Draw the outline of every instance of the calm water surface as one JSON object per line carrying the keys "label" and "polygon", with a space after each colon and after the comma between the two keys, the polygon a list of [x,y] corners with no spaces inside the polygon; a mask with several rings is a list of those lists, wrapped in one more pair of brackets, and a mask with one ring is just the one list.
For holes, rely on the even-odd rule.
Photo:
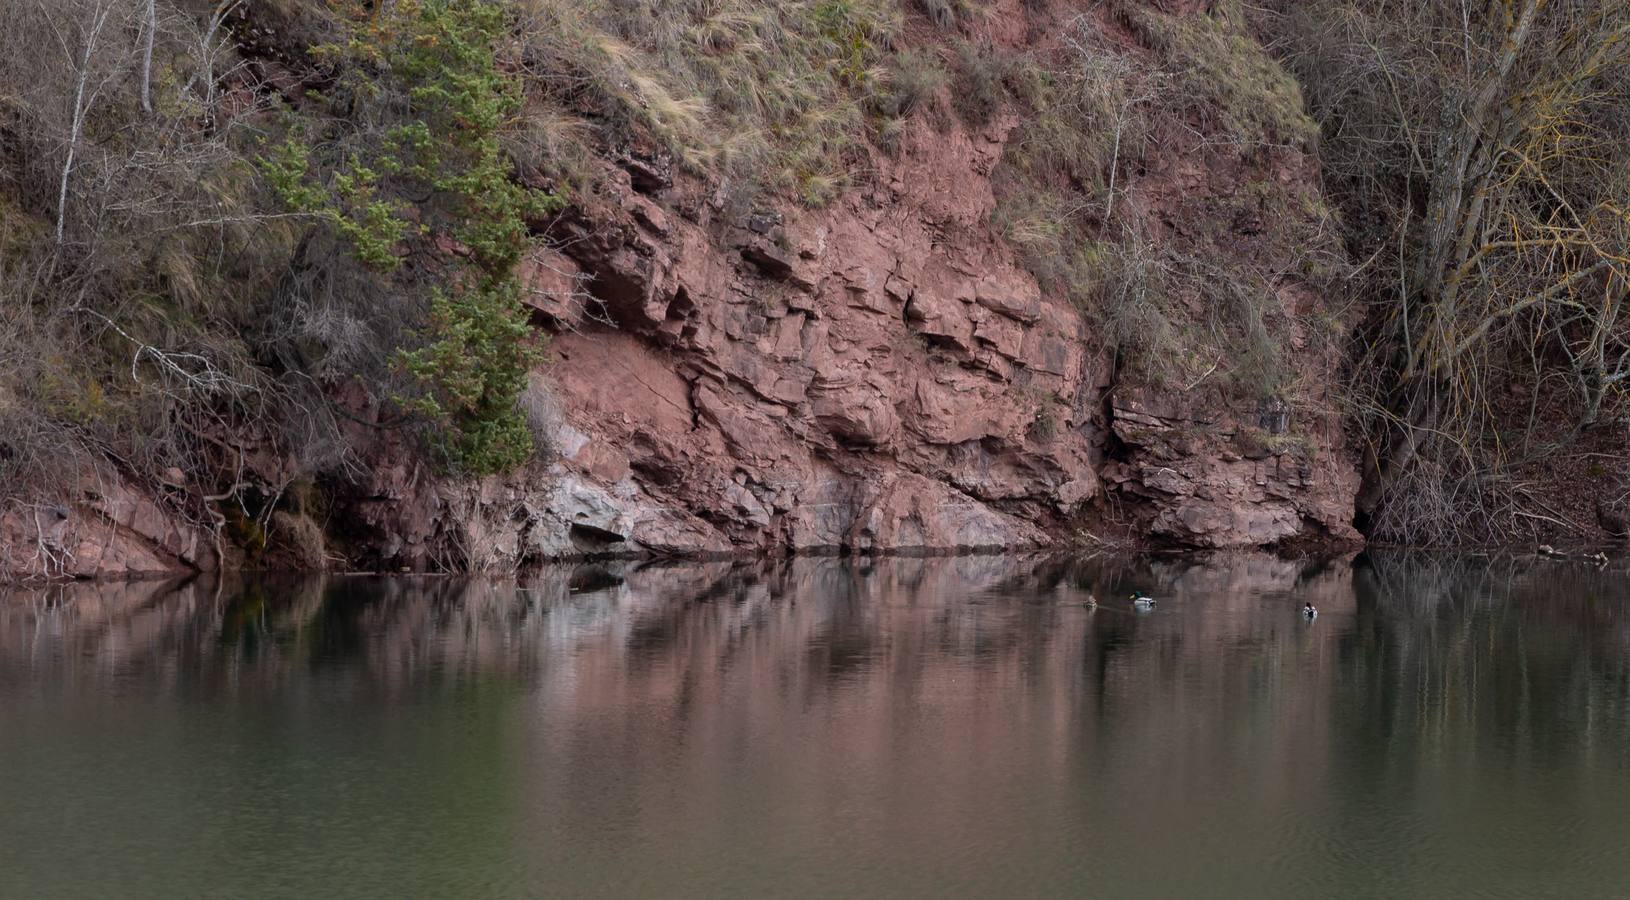
{"label": "calm water surface", "polygon": [[[70,586],[0,593],[0,897],[1087,896],[1613,897],[1630,893],[1630,576],[1552,562],[1393,557],[1315,564],[1252,557],[1177,563],[1020,557],[962,559],[574,566],[507,583],[398,578],[211,585]],[[1137,616],[1123,598],[1136,588],[1161,598],[1154,612]],[[1306,599],[1322,610],[1311,624],[1297,614]]]}

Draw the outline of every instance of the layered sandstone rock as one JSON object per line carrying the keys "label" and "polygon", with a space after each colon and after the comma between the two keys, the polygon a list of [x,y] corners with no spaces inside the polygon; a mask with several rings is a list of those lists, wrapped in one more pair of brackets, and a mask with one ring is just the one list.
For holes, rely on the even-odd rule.
{"label": "layered sandstone rock", "polygon": [[86,477],[83,487],[57,502],[15,505],[0,511],[0,578],[92,578],[147,574],[184,573],[215,568],[217,564],[211,531],[197,526],[175,510],[118,479]]}
{"label": "layered sandstone rock", "polygon": [[[546,374],[569,424],[562,465],[577,476],[704,519],[724,547],[857,550],[998,549],[1041,543],[1098,491],[1093,420],[1107,368],[1076,311],[1042,294],[983,227],[993,205],[986,174],[1000,148],[996,139],[949,141],[924,129],[892,177],[821,212],[763,210],[732,217],[725,198],[694,185],[673,184],[647,196],[622,172],[558,234],[576,278],[540,295],[536,306],[556,330]],[[961,170],[960,191],[918,173]],[[565,266],[556,257],[528,279],[540,285]]]}
{"label": "layered sandstone rock", "polygon": [[1268,404],[1252,421],[1241,421],[1228,413],[1172,398],[1127,391],[1112,398],[1115,435],[1128,450],[1106,469],[1106,478],[1122,491],[1148,505],[1150,536],[1181,546],[1199,548],[1267,546],[1309,536],[1356,544],[1361,538],[1351,525],[1353,501],[1360,479],[1348,460],[1334,454],[1340,438],[1339,418],[1321,424],[1335,432],[1304,443],[1285,440],[1285,412]]}

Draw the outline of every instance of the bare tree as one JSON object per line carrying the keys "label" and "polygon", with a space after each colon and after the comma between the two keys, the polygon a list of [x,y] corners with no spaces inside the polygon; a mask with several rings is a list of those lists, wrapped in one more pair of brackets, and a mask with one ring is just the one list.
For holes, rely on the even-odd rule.
{"label": "bare tree", "polygon": [[147,0],[142,59],[141,103],[144,113],[151,114],[153,110],[151,97],[152,63],[157,30],[157,13],[156,0]]}
{"label": "bare tree", "polygon": [[[69,183],[73,171],[86,116],[104,82],[92,84],[94,77],[92,65],[97,46],[113,9],[112,0],[98,0],[86,12],[86,21],[78,22],[80,51],[76,54],[67,37],[57,26],[55,18],[48,18],[63,52],[75,69],[75,84],[71,115],[71,122],[60,180],[57,205],[56,240],[60,245],[65,231]],[[49,10],[41,10],[48,15]]]}
{"label": "bare tree", "polygon": [[[1501,439],[1499,392],[1521,374],[1510,370],[1513,357],[1537,360],[1541,368],[1560,366],[1575,387],[1580,428],[1597,419],[1605,396],[1630,380],[1630,325],[1620,313],[1630,281],[1630,124],[1623,112],[1630,99],[1630,3],[1625,0],[1314,0],[1278,3],[1268,24],[1299,75],[1327,135],[1323,149],[1331,187],[1344,203],[1374,309],[1367,351],[1355,368],[1372,376],[1365,409],[1374,449],[1362,505],[1377,512],[1390,495],[1425,513],[1405,517],[1435,525],[1405,538],[1441,537],[1460,529],[1465,503],[1420,503],[1416,465],[1436,473],[1429,481],[1481,502],[1516,454]],[[1536,392],[1543,377],[1529,375]]]}

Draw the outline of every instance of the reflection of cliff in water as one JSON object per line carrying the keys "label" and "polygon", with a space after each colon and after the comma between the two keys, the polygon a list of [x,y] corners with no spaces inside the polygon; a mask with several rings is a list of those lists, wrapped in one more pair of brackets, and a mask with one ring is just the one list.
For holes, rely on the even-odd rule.
{"label": "reflection of cliff in water", "polygon": [[[645,715],[682,721],[724,703],[819,705],[865,696],[884,717],[1022,706],[1067,731],[1110,718],[1125,732],[1184,724],[1184,741],[1217,741],[1265,709],[1287,737],[1272,753],[1323,752],[1307,741],[1327,733],[1331,692],[1364,708],[1376,727],[1425,735],[1452,716],[1497,740],[1524,733],[1542,745],[1548,723],[1588,715],[1609,684],[1626,685],[1630,624],[1615,614],[1626,597],[1622,573],[1545,562],[1397,556],[1317,564],[1254,556],[1156,562],[1038,556],[911,559],[820,558],[674,565],[611,563],[546,569],[521,582],[396,577],[203,584],[56,585],[0,594],[0,683],[92,688],[112,678],[130,690],[147,685],[215,695],[276,689],[316,670],[354,690],[389,695],[453,678],[481,679],[544,695],[555,708],[587,711],[636,703]],[[1498,678],[1520,680],[1492,692],[1483,680],[1490,656],[1523,653],[1524,666],[1498,666]],[[1161,598],[1155,615],[1134,616],[1124,598],[1135,588]],[[1294,614],[1304,600],[1324,613],[1312,627]]]}
{"label": "reflection of cliff in water", "polygon": [[[513,883],[592,893],[592,873],[623,872],[643,885],[683,878],[702,896],[724,847],[768,871],[806,873],[788,893],[833,893],[827,850],[856,890],[889,872],[990,896],[1021,872],[1039,892],[1067,892],[1116,871],[1123,889],[1156,870],[1173,895],[1247,893],[1273,851],[1293,866],[1284,883],[1328,886],[1333,870],[1381,895],[1415,884],[1452,892],[1458,877],[1421,849],[1454,834],[1465,845],[1442,856],[1497,861],[1515,852],[1562,860],[1583,828],[1608,828],[1619,807],[1610,777],[1630,773],[1630,623],[1617,613],[1630,596],[1622,574],[1548,562],[1374,555],[1358,562],[1306,563],[1251,556],[1165,561],[1035,557],[785,560],[674,565],[604,564],[546,569],[521,582],[409,578],[58,586],[0,595],[0,709],[48,739],[66,712],[77,730],[108,715],[107,696],[147,701],[129,734],[172,735],[164,755],[196,751],[223,773],[341,765],[335,784],[373,783],[385,809],[418,795],[413,821],[476,809],[484,853],[501,858]],[[1126,598],[1135,589],[1160,598],[1154,614],[1135,615]],[[1386,857],[1381,869],[1366,858],[1329,862],[1330,845]],[[193,711],[182,731],[164,731],[176,698]],[[279,808],[319,806],[324,780]],[[1322,611],[1312,624],[1297,612],[1309,600]]]}
{"label": "reflection of cliff in water", "polygon": [[[828,558],[673,565],[615,563],[549,568],[524,581],[475,581],[405,577],[246,581],[224,585],[196,582],[77,583],[12,589],[0,596],[0,663],[13,677],[49,671],[82,680],[117,671],[121,678],[167,673],[206,689],[216,668],[230,666],[238,678],[270,678],[294,668],[363,661],[370,681],[384,687],[452,672],[529,677],[616,662],[637,682],[682,668],[691,676],[730,670],[745,652],[775,648],[790,657],[779,662],[828,681],[871,670],[886,659],[895,676],[940,656],[973,659],[992,669],[1015,665],[1042,645],[1065,647],[1096,631],[1098,643],[1113,650],[1134,626],[1119,598],[1135,586],[1211,603],[1234,598],[1241,587],[1289,589],[1284,562],[1258,572],[1259,561],[1223,569],[1186,569],[1033,557],[963,557],[881,560]],[[1083,599],[1094,591],[1104,601],[1104,617],[1084,615]]]}

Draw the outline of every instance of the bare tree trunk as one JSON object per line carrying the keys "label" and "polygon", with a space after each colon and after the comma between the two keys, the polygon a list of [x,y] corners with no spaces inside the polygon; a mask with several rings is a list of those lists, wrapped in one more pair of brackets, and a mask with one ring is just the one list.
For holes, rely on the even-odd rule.
{"label": "bare tree trunk", "polygon": [[94,19],[89,29],[85,32],[84,48],[78,67],[75,98],[66,157],[59,184],[58,211],[56,226],[56,241],[60,245],[65,235],[66,209],[69,184],[87,111],[85,97],[88,82],[90,78],[90,64],[96,43],[112,8],[99,6],[94,13]]}
{"label": "bare tree trunk", "polygon": [[156,14],[156,0],[147,0],[147,8],[143,54],[141,101],[143,112],[150,115],[152,111],[151,92],[151,75],[157,25]]}
{"label": "bare tree trunk", "polygon": [[1116,178],[1118,171],[1120,147],[1122,138],[1123,122],[1118,118],[1116,125],[1114,147],[1111,160],[1104,219],[1106,226],[1112,217],[1115,197]]}
{"label": "bare tree trunk", "polygon": [[213,116],[214,104],[215,76],[213,70],[213,62],[216,49],[215,38],[223,23],[241,4],[243,0],[221,0],[211,15],[208,25],[199,46],[199,64],[180,93],[184,96],[189,95],[196,85],[202,84],[204,93],[204,104],[208,115]]}

